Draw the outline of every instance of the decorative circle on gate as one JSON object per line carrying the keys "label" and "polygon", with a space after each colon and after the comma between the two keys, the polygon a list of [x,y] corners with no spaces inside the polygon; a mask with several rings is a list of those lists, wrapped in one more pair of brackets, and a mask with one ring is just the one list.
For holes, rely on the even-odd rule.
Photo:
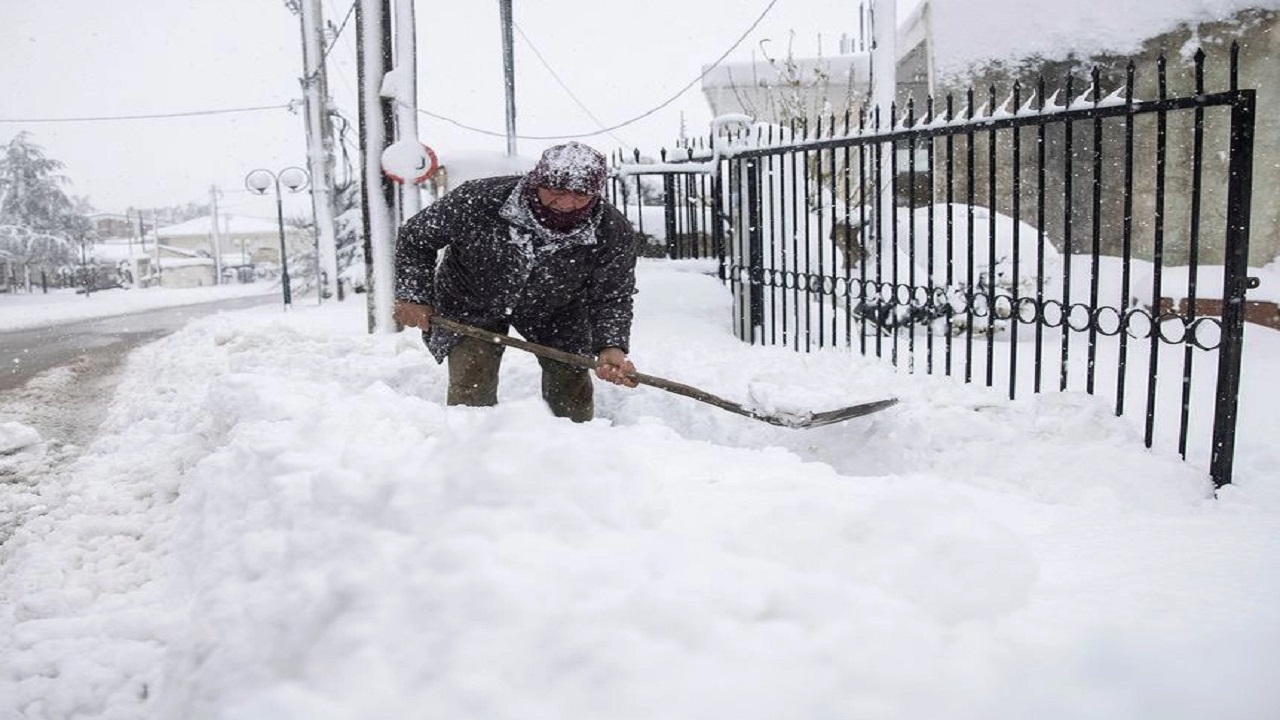
{"label": "decorative circle on gate", "polygon": [[834,291],[835,285],[834,287],[835,279],[828,276],[823,276],[821,279],[821,292],[825,294],[832,294]]}
{"label": "decorative circle on gate", "polygon": [[938,309],[946,308],[951,309],[951,305],[948,289],[941,287],[934,287],[930,293],[932,305]]}
{"label": "decorative circle on gate", "polygon": [[1119,309],[1108,306],[1095,308],[1093,320],[1093,326],[1096,331],[1101,334],[1109,337],[1118,335],[1122,328],[1122,319]]}
{"label": "decorative circle on gate", "polygon": [[1066,321],[1067,326],[1072,330],[1080,332],[1087,330],[1091,326],[1092,320],[1092,313],[1088,305],[1081,303],[1074,303],[1069,308],[1067,312]]}
{"label": "decorative circle on gate", "polygon": [[1187,321],[1185,317],[1173,312],[1162,313],[1158,318],[1157,329],[1158,338],[1167,343],[1178,344],[1184,342],[1187,335]]}
{"label": "decorative circle on gate", "polygon": [[1011,296],[1001,295],[994,298],[993,307],[996,318],[1005,319],[1012,317],[1013,315],[1014,300]]}
{"label": "decorative circle on gate", "polygon": [[898,305],[909,305],[912,301],[912,292],[913,288],[910,285],[902,283],[895,283],[893,286],[893,302]]}
{"label": "decorative circle on gate", "polygon": [[1129,310],[1124,316],[1124,320],[1123,324],[1126,334],[1131,337],[1137,339],[1150,339],[1154,326],[1151,315],[1145,310],[1140,308]]}
{"label": "decorative circle on gate", "polygon": [[1044,302],[1041,312],[1042,323],[1049,328],[1058,328],[1063,326],[1065,318],[1065,314],[1063,304],[1057,300],[1048,300]]}
{"label": "decorative circle on gate", "polygon": [[1222,323],[1217,317],[1200,317],[1192,322],[1190,328],[1190,343],[1206,352],[1217,349],[1222,345]]}
{"label": "decorative circle on gate", "polygon": [[1035,298],[1027,297],[1020,297],[1016,304],[1016,310],[1017,320],[1023,324],[1033,324],[1042,319],[1039,303]]}
{"label": "decorative circle on gate", "polygon": [[987,317],[991,315],[992,305],[990,296],[986,293],[966,293],[969,297],[972,308],[971,313],[973,317]]}

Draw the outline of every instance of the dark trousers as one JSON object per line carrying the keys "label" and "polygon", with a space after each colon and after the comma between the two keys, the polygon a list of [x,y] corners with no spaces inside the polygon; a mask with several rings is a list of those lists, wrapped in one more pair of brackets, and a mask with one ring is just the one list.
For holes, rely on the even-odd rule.
{"label": "dark trousers", "polygon": [[[465,336],[450,352],[447,359],[449,379],[447,401],[448,405],[489,406],[496,405],[500,363],[505,346]],[[568,418],[576,422],[585,422],[592,419],[594,413],[592,381],[588,370],[539,357],[542,373],[542,396],[555,416]]]}

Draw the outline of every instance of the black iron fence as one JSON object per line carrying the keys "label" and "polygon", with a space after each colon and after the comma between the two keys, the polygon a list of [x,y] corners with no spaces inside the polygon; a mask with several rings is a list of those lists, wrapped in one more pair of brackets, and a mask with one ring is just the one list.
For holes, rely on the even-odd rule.
{"label": "black iron fence", "polygon": [[1170,71],[1163,58],[1148,78],[1129,64],[1111,92],[1101,69],[1050,88],[1044,80],[998,95],[995,89],[890,110],[891,123],[877,112],[782,126],[754,123],[718,132],[649,163],[619,156],[612,193],[647,238],[652,254],[710,260],[735,297],[736,333],[747,342],[790,346],[799,351],[839,345],[883,357],[913,372],[944,373],[1007,389],[1009,398],[1053,389],[1109,395],[1118,416],[1140,408],[1146,445],[1174,445],[1184,458],[1205,456],[1216,484],[1230,482],[1239,387],[1247,274],[1255,92],[1237,87],[1238,53],[1233,47],[1225,90],[1206,89],[1204,54],[1196,55],[1185,92],[1171,92]]}

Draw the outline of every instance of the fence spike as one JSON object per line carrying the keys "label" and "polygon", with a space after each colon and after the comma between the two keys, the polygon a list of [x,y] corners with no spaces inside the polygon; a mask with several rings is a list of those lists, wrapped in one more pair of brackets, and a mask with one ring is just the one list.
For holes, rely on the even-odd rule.
{"label": "fence spike", "polygon": [[1229,73],[1229,89],[1234,92],[1239,90],[1238,82],[1239,68],[1240,45],[1238,40],[1233,40],[1230,48]]}
{"label": "fence spike", "polygon": [[843,133],[846,138],[849,134],[850,128],[851,110],[847,107],[844,113],[844,129]]}
{"label": "fence spike", "polygon": [[1042,92],[1035,89],[1032,89],[1020,108],[1017,114],[1024,115],[1031,115],[1043,111]]}
{"label": "fence spike", "polygon": [[1194,56],[1195,74],[1195,91],[1197,95],[1203,95],[1205,91],[1205,66],[1206,54],[1203,48],[1198,48]]}
{"label": "fence spike", "polygon": [[[1096,100],[1090,100],[1090,95],[1094,94],[1094,87],[1092,86],[1073,99],[1067,109],[1073,109],[1085,107],[1091,107],[1096,104]],[[1071,98],[1072,93],[1068,92],[1067,97]],[[1068,87],[1070,88],[1071,84],[1069,79]]]}
{"label": "fence spike", "polygon": [[1113,91],[1100,101],[1095,101],[1095,105],[1109,105],[1120,104],[1125,102],[1124,96],[1128,86],[1122,86]]}
{"label": "fence spike", "polygon": [[[1010,94],[1005,100],[998,109],[993,110],[992,117],[1009,117],[1013,114],[1010,108],[1017,108],[1017,101],[1014,93],[1012,90]],[[994,107],[995,97],[993,94],[992,101]]]}
{"label": "fence spike", "polygon": [[1167,97],[1167,60],[1163,52],[1157,59],[1157,74],[1158,100],[1165,100]]}

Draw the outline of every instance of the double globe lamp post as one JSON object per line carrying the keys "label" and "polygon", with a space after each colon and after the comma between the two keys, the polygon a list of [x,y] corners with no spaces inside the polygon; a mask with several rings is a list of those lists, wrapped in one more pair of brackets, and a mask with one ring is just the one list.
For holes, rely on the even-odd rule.
{"label": "double globe lamp post", "polygon": [[265,169],[257,169],[250,172],[245,179],[245,186],[251,192],[258,195],[264,195],[274,187],[276,201],[279,232],[281,272],[283,301],[286,310],[291,306],[291,295],[283,215],[281,185],[291,193],[297,193],[306,189],[309,183],[309,174],[299,167],[287,167],[275,173]]}

